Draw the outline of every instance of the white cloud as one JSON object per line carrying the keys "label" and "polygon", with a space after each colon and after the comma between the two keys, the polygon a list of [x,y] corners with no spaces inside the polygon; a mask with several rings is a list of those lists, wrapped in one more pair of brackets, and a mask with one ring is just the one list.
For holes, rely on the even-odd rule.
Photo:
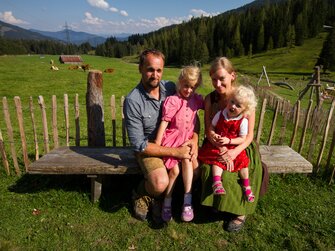
{"label": "white cloud", "polygon": [[14,17],[12,11],[6,11],[2,13],[0,11],[0,19],[7,23],[14,24],[14,25],[23,24],[27,24],[29,23],[23,20],[19,19],[18,19]]}
{"label": "white cloud", "polygon": [[119,10],[117,8],[113,7],[112,6],[109,10],[113,12],[118,12]]}
{"label": "white cloud", "polygon": [[109,8],[109,4],[104,0],[87,0],[87,1],[91,6],[96,7],[102,9],[107,9]]}
{"label": "white cloud", "polygon": [[127,17],[128,15],[128,14],[125,10],[121,10],[120,13],[121,15]]}
{"label": "white cloud", "polygon": [[205,17],[210,16],[214,16],[219,14],[219,12],[215,13],[209,13],[203,10],[199,9],[191,9],[190,11],[191,15],[196,17],[205,16]]}
{"label": "white cloud", "polygon": [[85,12],[85,19],[83,21],[84,23],[92,25],[100,25],[104,23],[104,20],[100,19],[101,18],[93,17],[94,16],[90,13],[88,12]]}

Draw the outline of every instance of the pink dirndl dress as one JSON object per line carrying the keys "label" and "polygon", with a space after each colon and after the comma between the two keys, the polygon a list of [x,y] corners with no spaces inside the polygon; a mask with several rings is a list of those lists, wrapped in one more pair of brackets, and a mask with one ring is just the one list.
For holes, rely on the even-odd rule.
{"label": "pink dirndl dress", "polygon": [[[194,93],[189,99],[184,99],[178,94],[171,96],[167,97],[163,105],[162,116],[162,120],[170,122],[169,123],[168,127],[165,131],[162,140],[162,146],[171,147],[179,147],[186,141],[193,137],[194,129],[196,121],[196,114],[199,109],[204,109],[204,101],[202,96],[198,94]],[[164,157],[163,160],[167,169],[170,169],[177,165],[180,160],[172,157]]]}

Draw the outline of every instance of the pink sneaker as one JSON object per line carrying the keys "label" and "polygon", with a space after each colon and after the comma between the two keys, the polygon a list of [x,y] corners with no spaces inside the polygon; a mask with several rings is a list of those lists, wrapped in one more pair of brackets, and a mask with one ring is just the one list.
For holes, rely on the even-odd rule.
{"label": "pink sneaker", "polygon": [[161,218],[162,216],[163,221],[167,222],[171,221],[172,217],[172,212],[171,207],[167,207],[163,206],[162,209],[161,214]]}
{"label": "pink sneaker", "polygon": [[194,216],[193,209],[192,205],[186,204],[184,204],[182,210],[182,212],[181,217],[182,221],[187,222],[189,222],[193,220]]}

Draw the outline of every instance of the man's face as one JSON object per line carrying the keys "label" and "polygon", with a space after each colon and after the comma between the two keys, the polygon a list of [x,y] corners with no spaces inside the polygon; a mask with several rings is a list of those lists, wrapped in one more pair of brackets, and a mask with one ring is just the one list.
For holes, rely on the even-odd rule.
{"label": "man's face", "polygon": [[163,73],[164,63],[163,59],[152,54],[148,54],[142,66],[139,67],[139,70],[142,76],[141,81],[145,88],[148,89],[153,89],[158,87],[160,82],[162,78]]}

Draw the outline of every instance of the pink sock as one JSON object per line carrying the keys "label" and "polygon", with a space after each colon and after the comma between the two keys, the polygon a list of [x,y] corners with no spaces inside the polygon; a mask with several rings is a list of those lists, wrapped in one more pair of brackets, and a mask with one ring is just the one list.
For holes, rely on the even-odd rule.
{"label": "pink sock", "polygon": [[215,175],[217,176],[213,176],[213,182],[221,181],[221,176]]}
{"label": "pink sock", "polygon": [[241,179],[242,181],[242,185],[245,187],[249,186],[249,179]]}

